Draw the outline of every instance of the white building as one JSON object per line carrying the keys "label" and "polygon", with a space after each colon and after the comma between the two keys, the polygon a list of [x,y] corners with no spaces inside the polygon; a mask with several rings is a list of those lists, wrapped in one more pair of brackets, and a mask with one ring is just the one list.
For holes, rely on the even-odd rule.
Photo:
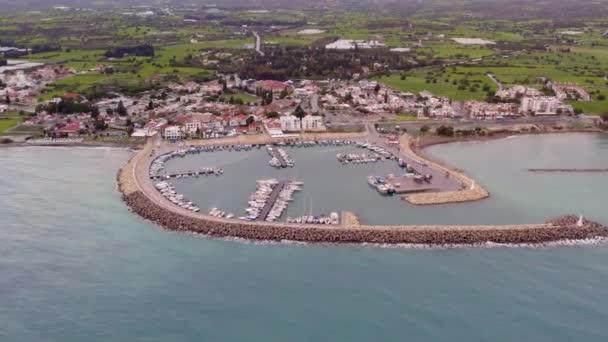
{"label": "white building", "polygon": [[180,127],[178,126],[170,126],[166,128],[165,127],[164,134],[165,139],[174,140],[178,140],[183,138],[183,133]]}
{"label": "white building", "polygon": [[343,50],[353,50],[357,48],[366,49],[376,48],[381,47],[385,47],[386,45],[376,40],[358,40],[344,39],[340,39],[336,41],[325,46],[326,49]]}
{"label": "white building", "polygon": [[323,118],[320,116],[316,116],[306,115],[302,120],[302,129],[306,131],[322,131],[326,130],[326,129],[323,122]]}
{"label": "white building", "polygon": [[284,131],[298,131],[302,129],[302,124],[300,120],[300,119],[295,116],[291,115],[287,115],[279,117],[279,122],[281,126],[281,130]]}
{"label": "white building", "polygon": [[572,106],[562,103],[557,97],[547,96],[542,96],[540,97],[525,97],[522,99],[520,109],[522,113],[532,113],[536,115],[554,115],[564,113],[569,113],[573,112]]}

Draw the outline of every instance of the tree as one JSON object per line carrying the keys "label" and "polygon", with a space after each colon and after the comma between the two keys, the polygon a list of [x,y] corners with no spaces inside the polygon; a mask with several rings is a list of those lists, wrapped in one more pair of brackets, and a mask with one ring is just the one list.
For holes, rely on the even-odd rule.
{"label": "tree", "polygon": [[452,126],[448,126],[440,125],[436,130],[437,135],[443,136],[450,137],[454,136],[454,129]]}
{"label": "tree", "polygon": [[255,118],[253,116],[249,116],[246,120],[246,125],[248,126],[255,122]]}
{"label": "tree", "polygon": [[6,94],[5,97],[5,102],[6,104],[10,104],[11,102],[8,92],[8,91],[4,94]]}
{"label": "tree", "polygon": [[100,115],[99,110],[97,106],[93,106],[91,112],[91,118],[95,119]]}
{"label": "tree", "polygon": [[278,112],[274,111],[269,112],[265,113],[266,117],[269,118],[278,118],[279,116]]}
{"label": "tree", "polygon": [[154,108],[154,104],[152,100],[150,100],[147,107],[148,110],[153,110]]}
{"label": "tree", "polygon": [[430,129],[430,127],[426,125],[424,125],[420,128],[420,132],[424,134],[425,133],[429,131]]}
{"label": "tree", "polygon": [[605,112],[601,114],[600,117],[601,118],[603,122],[608,122],[608,112]]}
{"label": "tree", "polygon": [[374,91],[376,94],[380,91],[381,87],[379,83],[378,82],[374,88]]}
{"label": "tree", "polygon": [[280,99],[282,99],[286,98],[289,94],[287,90],[287,88],[285,88],[281,91],[280,95]]}
{"label": "tree", "polygon": [[116,111],[119,116],[126,116],[128,115],[127,110],[124,105],[122,101],[123,100],[119,101]]}
{"label": "tree", "polygon": [[95,119],[94,124],[94,128],[97,130],[102,131],[106,129],[107,127],[107,125],[103,119]]}
{"label": "tree", "polygon": [[294,115],[301,120],[302,119],[306,116],[306,114],[302,108],[301,109],[301,105],[298,105],[294,112]]}

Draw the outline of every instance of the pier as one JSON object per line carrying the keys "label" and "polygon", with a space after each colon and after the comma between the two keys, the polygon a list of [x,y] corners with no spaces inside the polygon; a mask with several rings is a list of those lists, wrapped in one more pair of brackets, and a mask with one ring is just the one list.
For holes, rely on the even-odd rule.
{"label": "pier", "polygon": [[529,168],[528,171],[531,172],[560,172],[581,173],[608,173],[608,168]]}
{"label": "pier", "polygon": [[268,216],[272,208],[277,200],[280,193],[283,189],[287,183],[287,181],[279,181],[279,183],[274,187],[272,192],[269,197],[268,200],[261,211],[260,214],[256,220],[259,221],[264,221]]}
{"label": "pier", "polygon": [[281,168],[285,168],[288,167],[288,163],[287,162],[283,157],[279,151],[277,147],[272,147],[272,148],[268,150],[271,156],[272,157],[276,158],[279,162],[279,164]]}
{"label": "pier", "polygon": [[149,179],[163,179],[180,177],[187,177],[201,175],[211,175],[215,174],[218,175],[223,173],[223,169],[207,168],[197,170],[193,170],[174,172],[165,173],[161,175],[151,175]]}

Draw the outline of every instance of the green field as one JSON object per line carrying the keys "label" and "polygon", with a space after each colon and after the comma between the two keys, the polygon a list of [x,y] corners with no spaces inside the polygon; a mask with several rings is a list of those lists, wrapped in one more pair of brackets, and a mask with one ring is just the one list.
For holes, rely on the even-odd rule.
{"label": "green field", "polygon": [[[485,75],[473,74],[462,72],[439,71],[439,69],[427,69],[426,72],[418,71],[405,74],[405,80],[398,74],[394,74],[388,77],[377,78],[377,80],[399,91],[405,92],[416,93],[423,91],[428,91],[436,95],[447,97],[453,100],[463,101],[468,100],[482,100],[486,98],[488,92],[495,92],[496,87]],[[467,82],[467,86],[463,86],[463,82]]]}
{"label": "green field", "polygon": [[19,124],[20,121],[17,119],[0,119],[0,134],[4,133],[9,129]]}
{"label": "green field", "polygon": [[239,93],[235,94],[227,94],[221,97],[224,101],[228,101],[231,97],[235,99],[239,99],[243,101],[245,103],[253,103],[257,101],[258,99],[257,97],[247,93]]}

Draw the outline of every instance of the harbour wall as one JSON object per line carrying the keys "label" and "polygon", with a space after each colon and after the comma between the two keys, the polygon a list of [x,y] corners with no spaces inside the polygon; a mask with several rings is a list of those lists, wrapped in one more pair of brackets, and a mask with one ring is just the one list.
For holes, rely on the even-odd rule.
{"label": "harbour wall", "polygon": [[608,230],[599,224],[587,220],[582,228],[576,226],[577,217],[573,216],[566,216],[544,224],[511,226],[361,226],[357,228],[291,225],[292,224],[267,224],[259,222],[242,222],[231,220],[210,220],[202,216],[197,218],[181,215],[158,205],[141,192],[137,191],[122,197],[133,212],[170,230],[203,234],[211,237],[224,238],[228,237],[267,241],[292,241],[318,243],[339,243],[406,244],[439,245],[480,245],[488,242],[504,244],[540,244],[563,240],[581,240],[608,236]]}
{"label": "harbour wall", "polygon": [[463,173],[447,167],[436,162],[428,159],[417,153],[413,147],[413,142],[409,137],[404,135],[400,139],[400,147],[402,152],[414,160],[418,160],[446,173],[451,177],[459,180],[463,184],[463,189],[455,191],[427,192],[413,194],[403,197],[407,202],[417,205],[430,205],[476,201],[489,197],[489,192]]}

